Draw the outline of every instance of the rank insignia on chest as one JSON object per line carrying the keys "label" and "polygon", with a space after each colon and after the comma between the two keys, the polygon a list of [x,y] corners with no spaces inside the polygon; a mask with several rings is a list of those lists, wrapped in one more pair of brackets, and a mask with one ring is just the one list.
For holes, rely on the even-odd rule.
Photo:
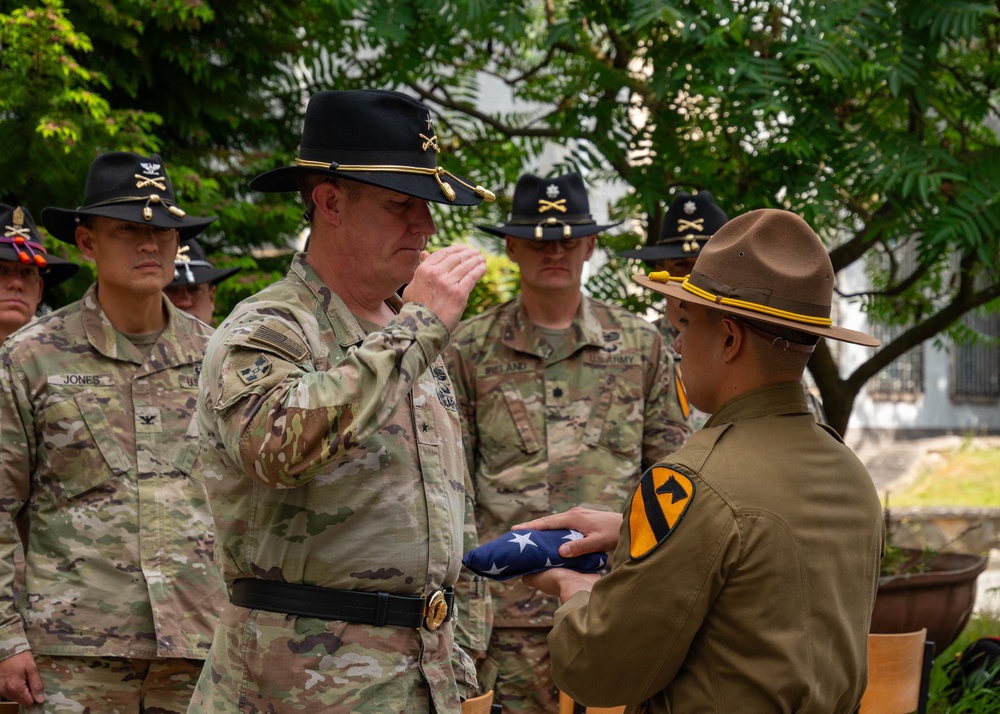
{"label": "rank insignia on chest", "polygon": [[644,474],[637,489],[633,495],[629,517],[630,545],[630,558],[640,559],[648,555],[676,529],[694,498],[695,485],[691,478],[674,468],[654,466]]}
{"label": "rank insignia on chest", "polygon": [[261,354],[251,366],[238,371],[240,379],[247,385],[251,384],[265,377],[271,371],[271,364],[269,360],[265,355]]}

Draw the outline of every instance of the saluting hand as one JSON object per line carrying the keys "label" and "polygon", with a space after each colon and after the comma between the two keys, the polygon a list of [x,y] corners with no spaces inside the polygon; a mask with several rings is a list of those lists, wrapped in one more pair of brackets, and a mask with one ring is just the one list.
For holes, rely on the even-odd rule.
{"label": "saluting hand", "polygon": [[421,252],[421,263],[417,268],[413,278],[402,294],[402,301],[420,303],[433,311],[452,332],[457,327],[467,304],[472,289],[486,271],[486,263],[482,254],[472,248],[462,245],[450,245],[433,253]]}

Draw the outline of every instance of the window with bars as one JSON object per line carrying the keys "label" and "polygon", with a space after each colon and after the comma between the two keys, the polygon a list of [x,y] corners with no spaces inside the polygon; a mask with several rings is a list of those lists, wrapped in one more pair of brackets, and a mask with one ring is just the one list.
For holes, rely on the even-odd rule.
{"label": "window with bars", "polygon": [[966,326],[981,336],[972,344],[958,344],[953,347],[951,360],[951,396],[956,401],[977,401],[996,402],[1000,397],[1000,313],[989,314],[978,311],[965,316],[964,321]]}
{"label": "window with bars", "polygon": [[[869,382],[868,387],[871,398],[877,401],[901,401],[914,400],[924,392],[924,362],[923,343],[903,354],[882,370]],[[888,344],[907,328],[899,326],[889,326],[875,323],[869,325],[871,334],[881,341],[883,345]]]}

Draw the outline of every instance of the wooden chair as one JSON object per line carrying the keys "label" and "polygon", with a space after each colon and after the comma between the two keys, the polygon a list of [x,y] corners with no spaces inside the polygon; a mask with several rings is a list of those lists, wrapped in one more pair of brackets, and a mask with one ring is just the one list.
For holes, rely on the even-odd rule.
{"label": "wooden chair", "polygon": [[925,627],[919,631],[899,634],[868,634],[868,685],[862,697],[859,714],[911,714],[915,712],[924,713],[926,709],[930,665],[933,658],[933,643],[926,640],[927,631]]}
{"label": "wooden chair", "polygon": [[467,700],[462,703],[461,710],[462,714],[491,714],[493,699],[494,696],[493,689],[484,694]]}
{"label": "wooden chair", "polygon": [[625,711],[625,706],[612,707],[608,708],[602,707],[585,707],[577,703],[564,692],[560,692],[559,705],[559,714],[621,714]]}

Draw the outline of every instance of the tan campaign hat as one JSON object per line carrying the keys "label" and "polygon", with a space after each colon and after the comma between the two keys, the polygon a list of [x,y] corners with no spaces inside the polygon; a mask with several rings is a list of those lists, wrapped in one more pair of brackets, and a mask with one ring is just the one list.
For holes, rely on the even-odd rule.
{"label": "tan campaign hat", "polygon": [[791,212],[775,209],[760,209],[734,218],[717,231],[700,252],[690,276],[671,276],[664,271],[633,275],[633,281],[651,290],[694,304],[819,336],[866,346],[879,346],[880,342],[867,334],[832,325],[831,314],[835,275],[829,255],[819,238],[804,220]]}

